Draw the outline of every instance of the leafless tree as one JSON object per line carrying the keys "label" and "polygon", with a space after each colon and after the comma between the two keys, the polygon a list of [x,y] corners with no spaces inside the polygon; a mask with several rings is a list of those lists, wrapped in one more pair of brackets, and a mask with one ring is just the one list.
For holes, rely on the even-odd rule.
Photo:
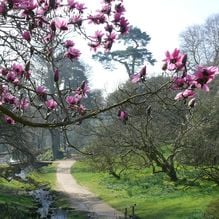
{"label": "leafless tree", "polygon": [[185,31],[181,33],[180,38],[181,42],[181,46],[180,46],[185,53],[187,53],[190,58],[190,64],[192,68],[196,65],[213,65],[218,66],[219,64],[219,14],[216,14],[209,17],[204,24],[196,25],[188,27]]}

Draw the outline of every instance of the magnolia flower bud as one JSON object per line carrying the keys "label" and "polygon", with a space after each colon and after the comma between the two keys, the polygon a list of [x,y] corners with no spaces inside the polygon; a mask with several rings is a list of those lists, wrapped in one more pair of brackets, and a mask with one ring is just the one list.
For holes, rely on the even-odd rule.
{"label": "magnolia flower bud", "polygon": [[167,70],[167,63],[164,63],[162,67],[162,70],[165,71]]}
{"label": "magnolia flower bud", "polygon": [[56,30],[56,26],[55,21],[52,21],[50,25],[51,30],[55,32]]}
{"label": "magnolia flower bud", "polygon": [[14,120],[10,117],[5,115],[5,120],[8,124],[15,125],[16,124],[15,120]]}
{"label": "magnolia flower bud", "polygon": [[184,54],[182,58],[182,63],[185,67],[187,60],[187,54]]}
{"label": "magnolia flower bud", "polygon": [[22,34],[23,39],[24,39],[29,42],[30,42],[31,38],[30,32],[28,31],[24,31]]}
{"label": "magnolia flower bud", "polygon": [[128,119],[128,113],[125,111],[119,110],[118,115],[119,119],[123,122],[124,122],[125,124]]}
{"label": "magnolia flower bud", "polygon": [[57,82],[59,81],[59,70],[57,69],[55,69],[54,74],[54,81]]}
{"label": "magnolia flower bud", "polygon": [[2,16],[6,15],[7,9],[6,4],[4,2],[0,2],[0,15],[4,15]]}

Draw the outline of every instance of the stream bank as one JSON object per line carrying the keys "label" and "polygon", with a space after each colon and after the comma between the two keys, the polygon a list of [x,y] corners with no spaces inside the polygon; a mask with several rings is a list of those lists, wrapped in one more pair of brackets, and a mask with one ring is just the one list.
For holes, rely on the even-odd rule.
{"label": "stream bank", "polygon": [[83,219],[87,218],[85,213],[76,212],[74,209],[69,208],[66,201],[64,201],[65,197],[61,194],[59,194],[53,190],[55,186],[56,180],[56,165],[47,165],[36,170],[31,168],[20,169],[15,175],[15,177],[8,180],[0,177],[0,218],[3,219],[35,219],[44,218],[63,219],[67,219],[74,218]]}

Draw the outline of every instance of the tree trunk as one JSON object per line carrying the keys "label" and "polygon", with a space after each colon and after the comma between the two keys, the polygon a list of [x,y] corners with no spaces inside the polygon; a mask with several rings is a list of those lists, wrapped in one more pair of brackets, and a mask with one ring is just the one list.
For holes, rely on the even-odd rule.
{"label": "tree trunk", "polygon": [[175,169],[171,167],[169,171],[168,177],[169,176],[171,180],[172,181],[176,182],[178,179]]}
{"label": "tree trunk", "polygon": [[151,160],[155,162],[157,166],[161,167],[162,168],[162,172],[166,173],[169,176],[170,180],[176,182],[178,179],[174,165],[174,163],[172,159],[171,162],[167,162],[169,161],[158,151],[154,149],[151,153],[147,154],[147,155],[150,159]]}
{"label": "tree trunk", "polygon": [[53,159],[55,160],[63,157],[62,156],[62,155],[60,151],[60,131],[57,129],[50,129],[51,138],[52,146]]}

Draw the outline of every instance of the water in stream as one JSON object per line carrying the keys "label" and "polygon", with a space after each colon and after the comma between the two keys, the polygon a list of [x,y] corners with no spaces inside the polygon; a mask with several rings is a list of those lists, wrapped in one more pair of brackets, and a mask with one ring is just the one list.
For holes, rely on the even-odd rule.
{"label": "water in stream", "polygon": [[34,196],[33,197],[39,204],[40,205],[37,211],[37,214],[38,212],[40,218],[44,218],[59,219],[67,219],[67,211],[66,211],[62,209],[53,208],[52,206],[53,202],[53,198],[51,194],[48,190],[41,188],[31,192],[30,195]]}
{"label": "water in stream", "polygon": [[[47,190],[49,189],[43,188],[39,188],[39,189],[29,192],[29,196],[30,194],[38,204],[39,202],[39,208],[38,208],[36,213],[39,214],[35,217],[38,218],[42,218],[61,219],[67,219],[67,211],[66,211],[62,209],[53,208],[52,206],[53,202],[53,198],[51,192]],[[15,176],[20,177],[22,180],[27,181],[27,179],[26,177],[31,168],[24,168],[26,169],[22,169],[19,173],[15,174]]]}
{"label": "water in stream", "polygon": [[[77,213],[73,210],[68,210],[56,208],[54,208],[54,199],[52,194],[48,189],[47,187],[42,187],[40,188],[29,192],[29,195],[33,197],[34,200],[38,203],[38,207],[37,209],[33,209],[28,212],[22,212],[15,206],[9,206],[6,204],[1,204],[0,207],[0,219],[7,218],[7,219],[11,218],[15,219],[41,219],[45,218],[56,219],[64,219],[73,218],[69,215],[77,215]],[[28,181],[27,174],[31,171],[32,167],[28,167],[23,169],[19,172],[15,174],[15,176],[20,178],[24,181]],[[82,214],[87,216],[87,213]]]}

